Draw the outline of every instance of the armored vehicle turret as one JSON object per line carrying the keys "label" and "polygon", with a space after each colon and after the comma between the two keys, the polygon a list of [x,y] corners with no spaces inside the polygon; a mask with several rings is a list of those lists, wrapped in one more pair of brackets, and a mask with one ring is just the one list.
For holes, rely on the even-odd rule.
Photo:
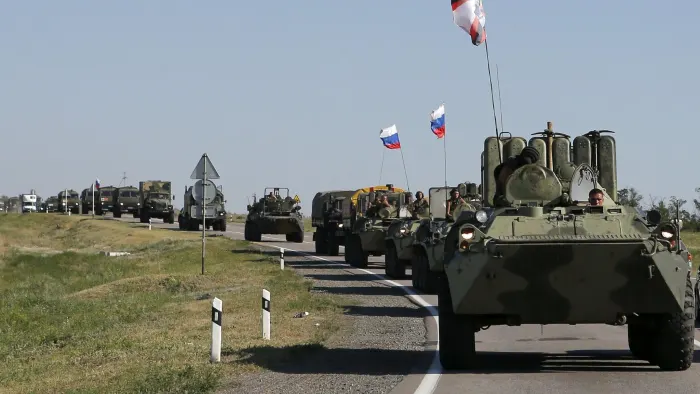
{"label": "armored vehicle turret", "polygon": [[410,218],[411,215],[407,208],[411,201],[411,194],[400,188],[396,188],[391,183],[384,186],[377,186],[358,190],[351,198],[351,204],[343,204],[343,230],[345,234],[345,261],[352,266],[360,268],[366,268],[368,264],[369,255],[380,256],[386,254],[386,242],[385,238],[389,227],[393,222],[402,218]]}
{"label": "armored vehicle turret", "polygon": [[[206,184],[200,181],[193,186],[186,187],[183,199],[184,205],[178,216],[178,225],[181,230],[198,231],[203,221],[207,230],[211,228],[215,231],[226,231],[227,223],[224,194],[220,188],[211,180],[207,180]],[[205,185],[204,190],[205,204],[203,213],[202,198],[202,185]]]}
{"label": "armored vehicle turret", "polygon": [[[260,242],[263,234],[285,234],[287,242],[293,242],[302,243],[304,239],[304,231],[303,218],[300,212],[301,208],[298,197],[293,198],[289,196],[289,188],[276,187],[272,188],[264,188],[265,195],[252,205],[248,205],[248,213],[245,224],[244,233],[244,240]],[[280,195],[280,192],[284,192],[284,196]]]}
{"label": "armored vehicle turret", "polygon": [[[446,237],[443,263],[436,267],[439,317],[440,360],[444,369],[470,368],[476,366],[475,333],[494,325],[551,324],[594,324],[627,325],[629,346],[633,355],[665,370],[687,370],[693,361],[695,306],[689,264],[678,241],[680,233],[675,223],[662,221],[658,211],[649,211],[645,216],[634,208],[617,204],[616,152],[614,137],[596,132],[576,137],[572,148],[567,135],[553,132],[550,123],[542,136],[526,141],[523,137],[486,138],[482,160],[485,207],[477,212],[462,211]],[[499,149],[505,160],[500,164]]]}

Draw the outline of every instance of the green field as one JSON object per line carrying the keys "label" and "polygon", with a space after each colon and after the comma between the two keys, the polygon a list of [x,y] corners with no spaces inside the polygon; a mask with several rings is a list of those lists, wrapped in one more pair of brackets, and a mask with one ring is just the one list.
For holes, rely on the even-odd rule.
{"label": "green field", "polygon": [[[62,392],[103,393],[138,392],[149,393],[210,392],[222,385],[234,384],[243,374],[256,373],[260,368],[240,359],[247,349],[265,345],[286,349],[291,345],[320,343],[338,328],[342,321],[342,299],[310,293],[311,284],[289,270],[282,271],[267,255],[249,250],[247,243],[220,237],[207,239],[207,275],[200,275],[201,251],[200,234],[162,229],[149,230],[140,224],[51,214],[29,215],[1,214],[0,222],[0,393],[21,392],[51,393]],[[223,300],[223,352],[221,364],[209,364],[211,332],[211,299],[214,295]],[[260,301],[262,288],[271,290],[276,314],[272,341],[261,339]],[[109,257],[98,254],[99,250],[130,251],[131,256]],[[310,316],[301,320],[292,318],[297,311],[310,311]]]}

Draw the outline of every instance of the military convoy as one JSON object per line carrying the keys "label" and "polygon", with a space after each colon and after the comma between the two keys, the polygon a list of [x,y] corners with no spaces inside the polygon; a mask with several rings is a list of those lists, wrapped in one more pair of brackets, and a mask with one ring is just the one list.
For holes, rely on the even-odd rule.
{"label": "military convoy", "polygon": [[157,218],[162,219],[164,223],[173,224],[175,221],[175,214],[172,201],[176,197],[172,196],[171,181],[151,180],[149,181],[143,181],[139,182],[139,201],[138,216],[141,223],[148,223],[151,218]]}
{"label": "military convoy", "polygon": [[[264,188],[265,195],[252,205],[247,205],[248,213],[245,223],[244,232],[244,240],[260,242],[263,234],[285,234],[287,242],[303,243],[304,239],[304,229],[303,218],[300,212],[301,208],[298,198],[294,199],[289,196],[289,189],[280,187]],[[284,191],[287,195],[283,198],[279,192]]]}
{"label": "military convoy", "polygon": [[[485,140],[482,161],[483,208],[475,212],[463,211],[446,235],[443,262],[432,268],[437,274],[440,350],[441,365],[448,370],[476,367],[475,333],[494,325],[551,324],[593,324],[628,325],[628,341],[632,354],[665,370],[687,370],[693,361],[695,307],[689,265],[680,252],[679,228],[672,222],[662,222],[658,211],[651,210],[644,216],[634,208],[617,204],[616,151],[614,137],[595,132],[575,137],[571,145],[569,136],[553,132],[550,123],[542,136],[527,139],[520,137],[490,137]],[[604,192],[603,205],[588,205],[588,194],[594,187]],[[528,145],[539,152],[533,161],[522,155]],[[494,171],[501,175],[506,170],[512,172],[497,182]],[[516,156],[516,160],[500,162],[502,158]]]}
{"label": "military convoy", "polygon": [[[213,181],[207,180],[206,184],[199,180],[194,186],[186,187],[183,199],[184,205],[178,216],[178,225],[180,230],[198,231],[203,221],[207,230],[211,228],[215,231],[226,231],[227,225],[227,220],[225,206],[225,199],[221,187],[217,188]],[[204,215],[201,203],[203,190],[204,190],[205,206],[205,211]]]}
{"label": "military convoy", "polygon": [[140,198],[139,189],[133,186],[125,186],[114,188],[110,191],[111,202],[110,210],[115,218],[120,218],[124,213],[131,214],[135,218],[139,217]]}

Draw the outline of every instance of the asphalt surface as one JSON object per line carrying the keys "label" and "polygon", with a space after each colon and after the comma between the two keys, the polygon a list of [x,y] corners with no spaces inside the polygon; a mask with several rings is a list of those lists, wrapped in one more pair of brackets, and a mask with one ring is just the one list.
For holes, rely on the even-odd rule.
{"label": "asphalt surface", "polygon": [[[392,392],[396,394],[411,393],[421,394],[464,393],[581,393],[600,392],[623,393],[700,393],[700,333],[700,329],[696,328],[696,343],[695,363],[689,370],[680,372],[664,372],[646,362],[634,359],[628,351],[626,327],[617,327],[605,325],[552,325],[550,326],[492,327],[476,334],[477,347],[483,367],[477,372],[460,373],[442,372],[435,358],[426,373],[410,373]],[[364,276],[365,280],[376,281],[402,288],[413,302],[426,308],[429,313],[436,314],[437,296],[416,294],[411,287],[411,280],[390,280],[384,277],[383,258],[371,257],[368,270],[348,268],[351,272]],[[284,248],[290,251],[297,251],[313,260],[344,265],[343,248],[339,257],[314,256],[312,234],[306,232],[304,244],[284,242],[284,236],[272,235],[263,237],[262,245],[275,249]],[[426,327],[428,328],[426,350],[433,350],[436,337],[437,318],[426,318]],[[226,234],[235,239],[243,239],[243,225],[230,223]],[[153,224],[159,226],[174,227],[178,225]],[[376,297],[385,296],[378,293]]]}

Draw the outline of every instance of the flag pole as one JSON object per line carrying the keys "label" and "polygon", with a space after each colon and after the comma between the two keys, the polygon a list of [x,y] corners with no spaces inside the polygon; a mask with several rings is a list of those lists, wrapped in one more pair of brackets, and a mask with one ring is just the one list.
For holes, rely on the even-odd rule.
{"label": "flag pole", "polygon": [[[445,121],[443,125],[445,129],[445,131],[442,138],[443,140],[443,145],[444,165],[444,175],[445,187],[447,187],[447,172],[446,143],[446,115],[445,117]],[[444,109],[444,102],[443,104],[442,103]]]}
{"label": "flag pole", "polygon": [[95,192],[95,183],[93,180],[92,189],[92,217],[94,220],[95,212],[95,200],[94,196]]}
{"label": "flag pole", "polygon": [[383,167],[384,163],[385,153],[386,148],[384,146],[382,149],[382,156],[380,170],[379,180],[378,185],[382,184],[381,183],[382,176],[383,172]]}
{"label": "flag pole", "polygon": [[502,153],[502,149],[500,149],[500,136],[498,128],[498,124],[496,112],[495,107],[495,103],[493,87],[491,71],[490,65],[490,61],[488,47],[488,39],[484,40],[485,45],[485,49],[487,62],[487,66],[489,78],[491,97],[493,113],[496,133],[497,141],[499,145],[499,150],[498,148],[499,156],[499,162],[501,163],[503,162]]}
{"label": "flag pole", "polygon": [[410,192],[410,187],[408,179],[407,172],[404,159],[403,152],[402,148],[399,148],[400,150],[402,161],[404,172],[405,173],[407,190]]}

